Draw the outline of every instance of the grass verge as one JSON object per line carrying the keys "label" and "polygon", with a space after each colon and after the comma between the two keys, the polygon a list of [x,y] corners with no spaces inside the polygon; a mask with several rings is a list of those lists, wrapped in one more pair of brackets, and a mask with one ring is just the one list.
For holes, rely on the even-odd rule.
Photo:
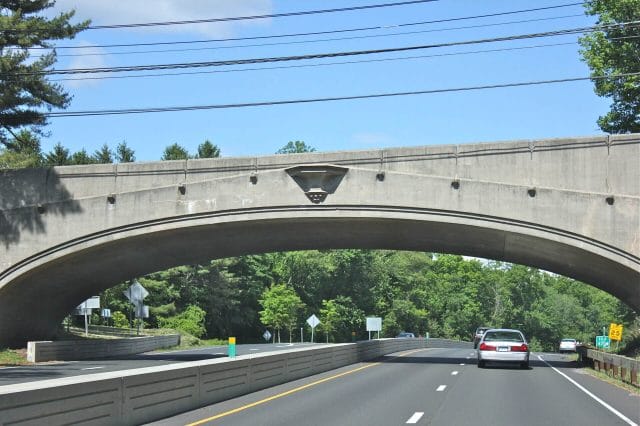
{"label": "grass verge", "polygon": [[634,386],[629,383],[624,382],[607,374],[600,372],[588,367],[581,369],[588,374],[601,380],[619,387],[637,395],[640,395],[640,388]]}
{"label": "grass verge", "polygon": [[0,349],[0,366],[15,366],[31,364],[26,360],[26,349]]}

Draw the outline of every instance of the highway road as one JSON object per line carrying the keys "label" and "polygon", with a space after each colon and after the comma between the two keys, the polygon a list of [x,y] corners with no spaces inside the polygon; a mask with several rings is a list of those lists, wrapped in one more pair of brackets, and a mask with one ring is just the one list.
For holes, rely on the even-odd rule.
{"label": "highway road", "polygon": [[226,401],[156,422],[151,425],[217,424],[234,426],[305,425],[475,425],[508,426],[545,425],[575,425],[586,426],[637,425],[640,421],[640,396],[580,372],[566,355],[554,354],[531,354],[531,368],[524,370],[506,365],[492,365],[483,369],[478,368],[473,349],[441,349],[431,348],[390,355],[377,362],[356,364]]}
{"label": "highway road", "polygon": [[[74,376],[148,367],[223,357],[227,357],[227,346],[211,346],[202,348],[180,351],[154,352],[124,357],[87,361],[74,361],[41,363],[34,365],[15,367],[0,367],[0,386],[43,380],[55,379]],[[287,350],[294,348],[317,346],[322,345],[308,343],[284,344],[248,344],[236,345],[236,355],[242,355]]]}

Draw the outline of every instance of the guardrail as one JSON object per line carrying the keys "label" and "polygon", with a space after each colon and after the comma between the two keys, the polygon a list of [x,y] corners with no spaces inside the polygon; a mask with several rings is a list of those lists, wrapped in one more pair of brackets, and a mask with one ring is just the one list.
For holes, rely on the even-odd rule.
{"label": "guardrail", "polygon": [[637,387],[640,387],[638,381],[638,373],[640,365],[640,361],[635,359],[596,350],[584,346],[578,348],[578,352],[583,362],[591,366],[594,370],[603,372],[612,377]]}

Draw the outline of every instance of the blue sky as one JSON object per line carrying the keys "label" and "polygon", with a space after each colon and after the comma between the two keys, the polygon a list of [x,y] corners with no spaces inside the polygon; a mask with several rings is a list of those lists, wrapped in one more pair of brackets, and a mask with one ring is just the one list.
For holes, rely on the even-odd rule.
{"label": "blue sky", "polygon": [[[550,85],[307,104],[200,111],[51,119],[48,128],[50,136],[43,140],[43,151],[49,151],[58,141],[73,152],[84,148],[91,154],[106,143],[113,148],[124,140],[135,150],[137,161],[158,161],[165,146],[178,142],[194,154],[198,145],[207,139],[220,146],[223,156],[247,156],[271,154],[291,140],[301,140],[321,151],[581,136],[600,134],[595,120],[608,110],[609,100],[596,97],[590,80]],[[59,81],[74,96],[69,111],[127,108],[223,104],[425,90],[588,76],[589,70],[580,58],[576,35],[352,57],[198,69],[161,71],[165,73],[206,72],[201,74],[151,77],[152,71],[116,75],[143,75],[147,77]],[[427,3],[357,11],[219,23],[128,29],[86,30],[72,40],[59,41],[58,46],[89,46],[85,49],[58,49],[59,60],[55,68],[70,68],[194,62],[389,48],[498,37],[589,26],[596,20],[584,15],[582,5],[518,14],[396,28],[392,25],[522,10],[571,3],[563,0],[525,1],[440,0]],[[77,18],[91,18],[93,25],[185,20],[282,13],[386,3],[382,0],[225,0],[129,0],[114,7],[112,1],[57,0],[54,12],[76,8]],[[376,26],[389,27],[377,30],[300,37],[160,46],[107,48],[94,46],[247,37],[360,28]],[[452,53],[561,43],[569,44],[526,49],[456,55]],[[331,65],[327,63],[412,57],[432,56],[410,59]],[[542,20],[481,27],[476,26],[536,19]],[[251,67],[262,70],[237,71]],[[78,75],[50,79],[83,77]],[[374,37],[343,39],[356,36]]]}

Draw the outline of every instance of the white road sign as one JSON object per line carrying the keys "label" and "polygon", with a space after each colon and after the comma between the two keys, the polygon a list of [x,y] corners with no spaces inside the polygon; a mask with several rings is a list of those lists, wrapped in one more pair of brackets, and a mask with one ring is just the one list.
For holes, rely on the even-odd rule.
{"label": "white road sign", "polygon": [[271,333],[267,330],[262,334],[264,335],[262,335],[265,340],[266,341],[268,342],[271,338],[272,337]]}
{"label": "white road sign", "polygon": [[311,315],[306,321],[312,328],[315,328],[319,323],[320,325],[320,321],[315,314]]}
{"label": "white road sign", "polygon": [[382,327],[382,319],[379,317],[367,317],[366,320],[366,330],[369,331],[381,331]]}

